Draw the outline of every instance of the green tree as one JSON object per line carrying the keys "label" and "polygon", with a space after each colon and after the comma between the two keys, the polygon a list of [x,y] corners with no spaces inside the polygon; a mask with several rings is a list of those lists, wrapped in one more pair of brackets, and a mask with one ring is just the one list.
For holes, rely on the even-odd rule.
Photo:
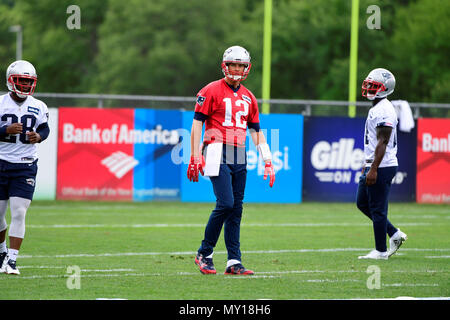
{"label": "green tree", "polygon": [[[0,32],[4,30],[6,25],[17,24],[21,25],[23,29],[23,59],[28,60],[35,65],[38,75],[38,91],[43,92],[86,92],[88,83],[88,79],[94,75],[95,71],[93,60],[97,53],[97,27],[101,23],[105,9],[105,3],[99,1],[79,0],[75,3],[81,8],[81,29],[68,30],[66,22],[70,15],[65,11],[75,1],[67,0],[44,0],[34,1],[18,0],[11,4],[2,4],[3,8],[7,7],[7,11],[0,10]],[[15,61],[15,56],[11,54],[11,47],[15,49],[15,42],[10,35],[7,40],[9,44],[5,47],[10,57],[6,61]],[[8,64],[1,66],[6,69]]]}
{"label": "green tree", "polygon": [[400,95],[411,101],[450,102],[450,58],[450,19],[450,3],[445,0],[420,0],[398,11],[395,23],[395,30],[389,47],[394,57],[397,75],[397,89]]}
{"label": "green tree", "polygon": [[152,1],[134,0],[128,1],[110,0],[105,20],[100,29],[99,53],[96,59],[98,74],[92,79],[91,92],[163,95],[194,96],[198,90],[209,82],[221,77],[220,65],[223,52],[227,47],[233,45],[228,39],[232,32],[241,32],[240,27],[242,25],[240,13],[244,7],[241,1],[210,1],[207,6],[202,0],[181,1],[173,0],[156,0]]}

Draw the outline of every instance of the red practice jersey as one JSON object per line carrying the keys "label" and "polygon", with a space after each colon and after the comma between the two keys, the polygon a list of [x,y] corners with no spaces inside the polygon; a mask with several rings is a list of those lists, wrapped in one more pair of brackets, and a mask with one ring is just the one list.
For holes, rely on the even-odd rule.
{"label": "red practice jersey", "polygon": [[236,92],[228,85],[224,79],[221,79],[210,83],[199,91],[197,95],[197,101],[195,107],[195,112],[199,112],[207,116],[205,123],[204,145],[213,142],[222,142],[226,144],[242,147],[245,147],[247,123],[259,123],[259,113],[257,101],[254,95],[246,88],[241,84]]}

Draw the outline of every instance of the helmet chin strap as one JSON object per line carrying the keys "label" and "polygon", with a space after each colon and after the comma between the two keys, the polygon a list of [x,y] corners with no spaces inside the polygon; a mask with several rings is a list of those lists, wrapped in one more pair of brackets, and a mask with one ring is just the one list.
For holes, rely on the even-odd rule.
{"label": "helmet chin strap", "polygon": [[228,77],[230,79],[236,81],[238,81],[242,79],[242,75],[233,75],[229,74]]}
{"label": "helmet chin strap", "polygon": [[13,88],[15,90],[11,91],[18,97],[22,99],[26,99],[29,95],[30,94],[24,94],[19,91],[15,86],[15,84]]}

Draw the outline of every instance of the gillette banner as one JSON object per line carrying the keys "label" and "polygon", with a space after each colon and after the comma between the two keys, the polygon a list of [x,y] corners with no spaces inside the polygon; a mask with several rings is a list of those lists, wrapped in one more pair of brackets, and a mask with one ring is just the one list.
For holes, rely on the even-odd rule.
{"label": "gillette banner", "polygon": [[[363,142],[365,118],[323,117],[305,117],[304,124],[303,197],[304,201],[342,201],[351,202],[355,201],[357,188],[364,160]],[[393,180],[390,196],[390,200],[397,201],[411,201],[415,191],[415,137],[415,130],[411,133],[398,133],[398,154],[399,166],[397,174]]]}
{"label": "gillette banner", "polygon": [[178,200],[180,196],[179,167],[172,162],[170,157],[173,147],[178,144],[180,138],[177,130],[181,125],[181,111],[166,111],[143,109],[103,109],[81,108],[59,108],[59,117],[57,187],[57,199],[110,200],[143,201],[157,199]]}
{"label": "gillette banner", "polygon": [[[303,137],[303,115],[272,114],[268,115],[260,114],[261,129],[264,133],[272,153],[272,161],[276,175],[276,179],[272,189],[269,185],[269,178],[263,180],[264,163],[253,143],[251,136],[247,130],[246,148],[247,152],[247,176],[244,203],[252,202],[269,203],[300,203],[302,199],[302,159]],[[199,182],[190,182],[187,178],[187,170],[190,152],[190,137],[184,137],[182,146],[184,159],[181,171],[181,200],[188,202],[212,202],[216,201],[210,177],[199,176]],[[183,112],[183,128],[191,128],[194,112]]]}

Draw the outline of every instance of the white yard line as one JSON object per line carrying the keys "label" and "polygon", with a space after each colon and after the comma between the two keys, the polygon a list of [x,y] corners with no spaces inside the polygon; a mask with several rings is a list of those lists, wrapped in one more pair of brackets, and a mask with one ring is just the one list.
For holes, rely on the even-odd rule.
{"label": "white yard line", "polygon": [[[154,224],[63,224],[41,225],[28,224],[26,228],[49,228],[47,229],[56,228],[180,228],[205,227],[205,224],[193,224],[189,223],[183,224],[171,224],[163,223],[159,224]],[[243,223],[241,227],[347,227],[370,226],[370,223]],[[433,223],[423,222],[424,223],[406,222],[397,224],[401,226],[428,226],[433,225]]]}
{"label": "white yard line", "polygon": [[[132,252],[110,253],[102,253],[90,254],[86,253],[74,254],[50,255],[19,255],[19,258],[23,259],[32,258],[66,258],[89,257],[106,257],[129,256],[145,256],[168,255],[194,255],[196,251],[185,251],[181,252]],[[270,254],[293,253],[311,253],[334,252],[354,252],[369,251],[373,248],[327,248],[323,249],[297,249],[275,250],[264,250],[242,251],[242,253],[249,254]],[[402,248],[401,251],[432,252],[446,252],[450,251],[450,248]],[[215,254],[226,254],[226,251],[216,251]]]}
{"label": "white yard line", "polygon": [[[129,272],[136,271],[133,269],[122,269],[118,268],[120,269],[82,269],[79,271],[86,272]],[[20,269],[67,269],[68,266],[38,266],[28,265],[22,266],[21,264]]]}
{"label": "white yard line", "polygon": [[[87,275],[83,274],[78,275],[81,278],[100,278],[123,277],[140,277],[163,276],[202,276],[199,272],[195,273],[179,272],[177,273],[136,273],[114,274],[91,274]],[[275,278],[281,278],[281,274],[292,273],[298,273],[297,269],[292,271],[287,271],[281,272],[277,271],[267,272],[258,272],[251,276],[234,276],[219,274],[213,276],[215,277],[219,276],[225,279],[236,280],[268,279]],[[330,279],[327,278],[323,279],[297,279],[296,282],[313,283],[332,283],[355,282],[365,282],[365,280],[351,279]],[[382,287],[438,287],[440,284],[432,283],[428,284],[424,283],[396,283],[386,284],[382,283]],[[27,276],[9,277],[12,279],[37,279],[60,278],[67,278],[71,275],[65,274],[59,275],[33,275]]]}
{"label": "white yard line", "polygon": [[[59,229],[84,228],[88,229],[93,228],[205,228],[205,223],[151,223],[149,224],[28,224],[26,228],[47,229]],[[263,227],[267,228],[280,227],[366,227],[371,225],[368,223],[362,223],[340,222],[332,223],[334,222],[326,223],[319,222],[317,223],[243,223],[241,227]],[[414,222],[398,223],[398,225],[408,227],[416,227],[429,226],[434,224],[427,222],[418,223]]]}
{"label": "white yard line", "polygon": [[387,287],[437,287],[440,285],[431,283],[430,284],[412,283],[394,283],[392,284],[382,284],[382,286]]}

